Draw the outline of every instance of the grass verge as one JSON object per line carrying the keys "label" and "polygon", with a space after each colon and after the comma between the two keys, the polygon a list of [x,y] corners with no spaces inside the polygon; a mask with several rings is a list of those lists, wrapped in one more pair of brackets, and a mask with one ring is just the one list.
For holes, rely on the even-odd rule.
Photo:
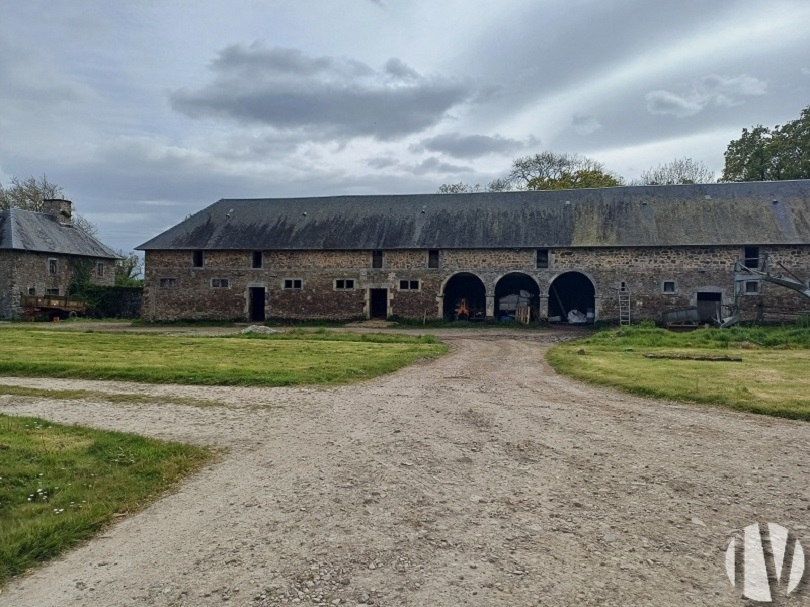
{"label": "grass verge", "polygon": [[38,376],[91,379],[109,379],[161,383],[279,386],[306,384],[350,383],[394,371],[418,359],[434,357],[446,352],[447,347],[428,335],[418,336],[342,333],[319,330],[314,332],[298,331],[265,335],[250,334],[221,337],[170,336],[138,333],[70,332],[12,328],[2,332],[3,345],[0,349],[0,374],[19,376]]}
{"label": "grass verge", "polygon": [[[586,339],[558,345],[548,351],[547,360],[558,372],[594,383],[615,387],[634,394],[670,399],[715,404],[753,413],[810,421],[810,329],[789,327],[765,327],[737,328],[729,330],[708,329],[685,333],[676,333],[651,327],[642,326],[600,332]],[[743,358],[741,362],[645,358],[647,353],[686,356],[694,355],[713,356],[732,355]]]}
{"label": "grass verge", "polygon": [[54,424],[41,419],[0,415],[0,572],[0,585],[38,562],[52,558],[70,546],[88,538],[117,516],[139,510],[187,475],[197,470],[216,455],[212,452],[195,446],[157,441],[135,435]]}

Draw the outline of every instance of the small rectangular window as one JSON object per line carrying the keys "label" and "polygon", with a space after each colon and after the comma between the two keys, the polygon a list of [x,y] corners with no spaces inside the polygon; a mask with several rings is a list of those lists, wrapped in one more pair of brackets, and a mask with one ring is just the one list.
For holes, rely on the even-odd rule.
{"label": "small rectangular window", "polygon": [[676,292],[676,286],[675,281],[664,281],[662,284],[662,292],[666,294],[672,294]]}
{"label": "small rectangular window", "polygon": [[46,289],[46,295],[50,295],[57,296],[59,295],[59,289],[57,288],[48,288],[50,289]]}
{"label": "small rectangular window", "polygon": [[48,260],[48,271],[50,275],[56,275],[58,271],[58,260],[52,258]]}
{"label": "small rectangular window", "polygon": [[399,280],[399,287],[401,291],[409,290],[418,291],[420,287],[420,283],[419,280]]}
{"label": "small rectangular window", "polygon": [[335,279],[335,290],[353,290],[355,287],[355,283],[354,279]]}
{"label": "small rectangular window", "polygon": [[177,286],[177,278],[160,278],[159,283],[160,288],[173,288]]}
{"label": "small rectangular window", "polygon": [[545,269],[549,267],[549,249],[537,249],[536,254],[536,268],[541,269]]}
{"label": "small rectangular window", "polygon": [[263,253],[260,251],[254,251],[252,254],[252,269],[261,269],[263,266]]}
{"label": "small rectangular window", "polygon": [[212,278],[211,281],[211,288],[229,288],[229,278]]}
{"label": "small rectangular window", "polygon": [[31,296],[35,296],[36,294],[36,288],[34,287],[29,287],[28,290],[28,295]]}
{"label": "small rectangular window", "polygon": [[383,268],[383,251],[379,250],[372,251],[372,268]]}
{"label": "small rectangular window", "polygon": [[428,250],[428,268],[439,268],[439,250]]}
{"label": "small rectangular window", "polygon": [[759,268],[760,262],[760,248],[757,246],[746,246],[744,249],[744,263],[745,267],[752,268]]}
{"label": "small rectangular window", "polygon": [[99,277],[103,277],[105,268],[104,267],[104,263],[102,262],[97,262],[96,271],[97,276]]}
{"label": "small rectangular window", "polygon": [[284,279],[283,285],[285,290],[298,290],[302,289],[302,279]]}
{"label": "small rectangular window", "polygon": [[204,252],[201,250],[196,250],[192,252],[192,266],[195,268],[202,268],[204,265]]}
{"label": "small rectangular window", "polygon": [[760,281],[745,281],[745,294],[758,294],[760,291]]}

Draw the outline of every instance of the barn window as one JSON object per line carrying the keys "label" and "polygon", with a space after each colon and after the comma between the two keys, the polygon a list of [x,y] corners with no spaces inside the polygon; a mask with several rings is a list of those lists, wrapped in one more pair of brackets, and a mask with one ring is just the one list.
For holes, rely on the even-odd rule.
{"label": "barn window", "polygon": [[254,251],[252,254],[252,263],[251,267],[254,269],[261,269],[263,266],[263,255],[262,251]]}
{"label": "barn window", "polygon": [[283,288],[286,290],[302,290],[302,279],[288,278],[290,279],[284,279],[283,284]]}
{"label": "barn window", "polygon": [[192,267],[197,268],[202,268],[204,265],[204,252],[201,250],[194,250],[192,253]]}
{"label": "barn window", "polygon": [[159,283],[160,288],[175,288],[177,285],[177,278],[160,278]]}
{"label": "barn window", "polygon": [[335,290],[353,290],[355,287],[355,283],[354,279],[335,279]]}
{"label": "barn window", "polygon": [[744,263],[745,267],[752,268],[759,268],[760,264],[760,247],[756,246],[746,246],[744,249]]}
{"label": "barn window", "polygon": [[428,268],[439,268],[439,250],[428,250]]}
{"label": "barn window", "polygon": [[229,278],[211,278],[211,288],[229,288]]}
{"label": "barn window", "polygon": [[96,269],[96,273],[98,277],[103,277],[104,275],[105,268],[103,262],[97,262]]}
{"label": "barn window", "polygon": [[383,268],[383,251],[379,250],[374,250],[376,251],[372,251],[372,268]]}
{"label": "barn window", "polygon": [[28,290],[28,295],[31,296],[35,296],[36,294],[36,288],[34,287],[29,287]]}
{"label": "barn window", "polygon": [[418,291],[420,288],[420,280],[399,280],[399,289],[402,291]]}
{"label": "barn window", "polygon": [[549,267],[549,249],[537,249],[536,254],[536,268],[541,269],[545,269]]}
{"label": "barn window", "polygon": [[50,289],[46,289],[46,295],[50,295],[57,296],[59,295],[59,289],[57,288],[48,288]]}
{"label": "barn window", "polygon": [[760,291],[760,281],[745,281],[745,294],[758,294]]}
{"label": "barn window", "polygon": [[662,286],[662,292],[666,294],[674,294],[676,291],[676,285],[675,281],[663,281]]}
{"label": "barn window", "polygon": [[48,273],[51,275],[56,275],[58,271],[58,260],[53,258],[49,258],[51,259],[48,259]]}

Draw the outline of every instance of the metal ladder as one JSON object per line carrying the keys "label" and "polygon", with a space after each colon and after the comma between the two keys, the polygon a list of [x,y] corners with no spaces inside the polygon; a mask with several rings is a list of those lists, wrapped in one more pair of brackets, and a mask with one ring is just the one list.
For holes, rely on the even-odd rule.
{"label": "metal ladder", "polygon": [[631,305],[630,294],[630,290],[625,282],[621,282],[618,288],[619,318],[621,326],[630,325],[631,321],[630,312]]}

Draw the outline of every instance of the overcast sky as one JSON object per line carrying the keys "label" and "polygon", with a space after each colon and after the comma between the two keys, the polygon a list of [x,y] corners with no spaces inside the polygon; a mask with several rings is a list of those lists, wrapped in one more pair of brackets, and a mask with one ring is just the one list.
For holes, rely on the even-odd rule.
{"label": "overcast sky", "polygon": [[807,0],[756,2],[733,0],[558,0],[240,0],[38,1],[0,0],[0,182],[42,174],[61,186],[80,212],[98,225],[102,242],[128,251],[219,198],[434,192],[443,182],[485,183],[506,173],[513,158],[546,150],[585,153],[629,180],[656,164],[684,156],[703,161],[719,175],[726,147],[746,126],[784,124],[810,104],[810,4]]}

